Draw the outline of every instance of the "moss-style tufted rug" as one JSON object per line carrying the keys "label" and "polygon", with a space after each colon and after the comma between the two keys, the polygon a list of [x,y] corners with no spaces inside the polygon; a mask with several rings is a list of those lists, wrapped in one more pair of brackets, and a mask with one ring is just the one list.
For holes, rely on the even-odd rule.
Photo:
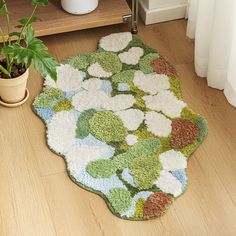
{"label": "moss-style tufted rug", "polygon": [[50,77],[46,77],[43,91],[35,100],[33,106],[35,111],[45,122],[47,129],[47,141],[51,150],[64,157],[67,164],[68,173],[72,180],[81,187],[98,194],[104,199],[112,212],[122,218],[132,220],[143,220],[161,216],[173,201],[183,193],[187,187],[187,180],[186,171],[188,158],[204,139],[207,133],[207,124],[205,120],[188,108],[181,96],[179,79],[175,68],[168,62],[155,50],[142,43],[140,39],[128,33],[108,35],[100,40],[98,49],[95,53],[79,55],[68,59],[57,68],[57,82],[55,83]]}

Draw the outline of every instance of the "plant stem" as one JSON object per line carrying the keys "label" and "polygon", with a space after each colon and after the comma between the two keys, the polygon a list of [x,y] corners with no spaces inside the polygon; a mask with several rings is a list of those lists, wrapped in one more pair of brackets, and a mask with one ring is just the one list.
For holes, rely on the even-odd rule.
{"label": "plant stem", "polygon": [[[1,25],[0,27],[0,32],[2,39],[4,47],[6,45],[3,31]],[[5,5],[6,7],[6,3],[5,0],[3,0],[3,2]],[[2,20],[2,19],[1,18],[1,20]]]}
{"label": "plant stem", "polygon": [[[9,36],[10,32],[10,15],[8,10],[7,5],[5,0],[3,0],[5,11],[6,12],[7,26],[8,39],[7,39],[9,47],[11,45],[11,41]],[[3,70],[2,72],[10,77],[11,77],[11,66],[13,59],[10,55],[6,55],[6,61],[8,74],[6,74]],[[6,44],[4,41],[4,46],[6,46]],[[4,33],[3,36],[4,38]]]}
{"label": "plant stem", "polygon": [[[3,67],[0,65],[0,70],[6,75],[10,77],[11,77],[11,70],[9,73],[9,63],[10,59],[9,56],[5,55],[6,56],[6,60],[7,70]],[[4,39],[4,34],[1,27],[0,28],[0,32],[2,39],[4,47],[6,46],[5,37]]]}
{"label": "plant stem", "polygon": [[22,36],[26,28],[34,15],[35,12],[38,6],[38,4],[36,4],[31,15],[28,19],[26,23],[23,27],[20,33],[20,35],[17,41],[18,44],[19,42],[19,45],[22,38]]}
{"label": "plant stem", "polygon": [[0,70],[6,75],[10,78],[11,78],[11,74],[7,71],[9,70],[6,70],[1,64],[0,66]]}
{"label": "plant stem", "polygon": [[3,1],[5,5],[5,9],[7,14],[6,15],[7,23],[8,37],[8,41],[9,45],[11,45],[11,41],[9,36],[10,32],[10,15],[8,10],[7,5],[5,0],[3,0]]}
{"label": "plant stem", "polygon": [[4,47],[6,45],[5,42],[4,34],[0,25],[0,32],[2,39]]}

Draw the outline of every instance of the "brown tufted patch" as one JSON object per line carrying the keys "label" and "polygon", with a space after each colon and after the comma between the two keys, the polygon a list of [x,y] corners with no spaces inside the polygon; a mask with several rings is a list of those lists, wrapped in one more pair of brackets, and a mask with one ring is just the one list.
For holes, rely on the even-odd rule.
{"label": "brown tufted patch", "polygon": [[151,195],[150,195],[144,204],[144,217],[145,219],[149,219],[153,217],[158,217],[166,211],[168,204],[169,206],[172,202],[172,198],[168,195],[165,193],[161,192],[157,192]]}
{"label": "brown tufted patch", "polygon": [[160,74],[164,74],[169,76],[173,76],[177,75],[177,72],[174,66],[169,63],[164,57],[160,57],[159,59],[156,59],[152,61],[150,65],[154,70],[156,73]]}
{"label": "brown tufted patch", "polygon": [[173,149],[181,149],[186,146],[193,143],[195,140],[199,135],[199,128],[196,124],[189,120],[183,119],[177,119],[172,122],[172,137],[170,142]]}

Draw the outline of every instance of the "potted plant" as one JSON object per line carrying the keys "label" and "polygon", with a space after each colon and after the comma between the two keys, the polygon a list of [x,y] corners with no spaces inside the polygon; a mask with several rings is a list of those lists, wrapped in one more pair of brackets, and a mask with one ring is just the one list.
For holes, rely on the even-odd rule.
{"label": "potted plant", "polygon": [[100,0],[61,0],[62,8],[66,11],[72,14],[86,14],[90,12],[91,12],[97,8],[99,1]]}
{"label": "potted plant", "polygon": [[[19,20],[19,25],[15,26],[19,29],[17,32],[10,32],[10,14],[8,10],[6,0],[2,0],[0,7],[0,15],[6,17],[7,27],[7,36],[4,36],[2,25],[0,28],[0,35],[3,41],[1,50],[0,71],[0,103],[6,106],[12,107],[20,105],[27,100],[29,93],[26,87],[30,66],[32,63],[36,71],[40,71],[44,77],[47,74],[51,76],[56,81],[56,67],[59,63],[47,53],[47,48],[40,39],[36,39],[34,30],[32,27],[32,23],[40,20],[35,15],[36,9],[40,6],[44,6],[48,5],[48,0],[32,0],[33,10],[31,15],[27,18]],[[16,40],[13,43],[12,39]]]}

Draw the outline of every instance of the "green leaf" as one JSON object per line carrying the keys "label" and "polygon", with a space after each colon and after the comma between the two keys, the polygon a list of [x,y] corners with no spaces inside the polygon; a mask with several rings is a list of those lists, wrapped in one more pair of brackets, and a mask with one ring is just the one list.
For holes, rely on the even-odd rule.
{"label": "green leaf", "polygon": [[34,57],[34,66],[36,62],[37,63],[35,67],[36,68],[41,68],[42,74],[45,78],[46,75],[49,75],[52,79],[56,81],[57,76],[56,69],[57,65],[58,67],[58,62],[53,58],[49,56],[49,55],[45,53],[44,55],[42,54],[36,54]]}
{"label": "green leaf", "polygon": [[42,21],[41,19],[35,16],[32,16],[30,20],[30,18],[21,19],[18,21],[19,23],[20,24],[15,27],[17,28],[21,28],[30,24],[31,24],[35,22]]}
{"label": "green leaf", "polygon": [[1,65],[0,66],[0,71],[1,71],[10,78],[11,78],[11,74]]}
{"label": "green leaf", "polygon": [[32,0],[32,5],[33,5],[36,6],[34,5],[43,6],[47,6],[48,4],[48,0]]}
{"label": "green leaf", "polygon": [[20,36],[20,32],[11,32],[10,34],[9,32],[9,37],[17,36],[18,38]]}
{"label": "green leaf", "polygon": [[22,64],[27,68],[33,63],[35,70],[37,71],[41,70],[42,75],[44,76],[49,75],[52,79],[56,80],[56,67],[58,66],[58,62],[52,57],[48,54],[47,49],[47,48],[43,43],[42,41],[34,37],[34,31],[31,25],[28,25],[26,32],[25,39],[26,47],[22,47],[20,44],[16,43],[12,45],[4,47],[3,48],[2,50],[3,54],[12,56],[17,62],[17,63]]}
{"label": "green leaf", "polygon": [[30,45],[30,42],[34,40],[35,39],[37,39],[33,36],[35,36],[35,33],[33,28],[32,25],[29,25],[26,29],[26,34],[25,38],[27,46],[28,45]]}

